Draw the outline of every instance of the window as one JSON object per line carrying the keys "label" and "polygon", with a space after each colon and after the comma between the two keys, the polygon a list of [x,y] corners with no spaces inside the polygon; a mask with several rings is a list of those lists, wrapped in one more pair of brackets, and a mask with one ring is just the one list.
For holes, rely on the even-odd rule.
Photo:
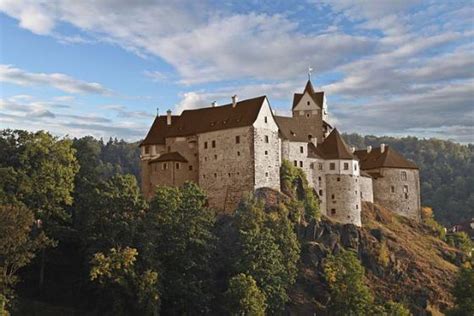
{"label": "window", "polygon": [[265,137],[265,143],[269,143],[269,138],[266,134]]}
{"label": "window", "polygon": [[168,168],[167,164],[168,163],[163,163],[163,170],[167,170],[167,166]]}
{"label": "window", "polygon": [[268,123],[268,120],[266,115],[264,118],[264,122],[267,123]]}
{"label": "window", "polygon": [[268,151],[266,149],[265,151],[265,155],[268,155]]}
{"label": "window", "polygon": [[193,166],[191,165],[188,167],[190,172],[191,171],[193,170]]}
{"label": "window", "polygon": [[149,146],[145,146],[145,154],[149,154],[150,152],[150,147]]}
{"label": "window", "polygon": [[310,116],[309,112],[308,114],[307,112],[306,117],[309,118]]}
{"label": "window", "polygon": [[392,185],[390,191],[391,189],[391,193],[395,193],[395,187],[393,186]]}
{"label": "window", "polygon": [[208,142],[206,142],[208,141],[204,142],[204,149],[207,149],[208,147]]}
{"label": "window", "polygon": [[304,153],[304,147],[302,146],[300,146],[300,153]]}
{"label": "window", "polygon": [[404,185],[403,190],[404,193],[408,193],[408,185]]}
{"label": "window", "polygon": [[297,167],[298,165],[298,163],[295,159],[294,161],[294,166]]}
{"label": "window", "polygon": [[336,213],[336,209],[332,208],[334,209],[331,209],[331,215],[335,215]]}
{"label": "window", "polygon": [[344,170],[349,170],[349,163],[345,162],[347,163],[344,163]]}
{"label": "window", "polygon": [[318,165],[318,170],[323,170],[323,165],[324,164],[320,163]]}
{"label": "window", "polygon": [[240,136],[236,136],[235,138],[236,144],[239,144],[240,142]]}
{"label": "window", "polygon": [[406,171],[402,171],[401,174],[401,179],[405,181],[407,180],[407,175]]}
{"label": "window", "polygon": [[240,174],[240,172],[237,172],[238,177]]}
{"label": "window", "polygon": [[216,147],[216,143],[214,139],[212,142],[212,148],[215,148]]}
{"label": "window", "polygon": [[340,181],[340,177],[337,177],[337,181]]}
{"label": "window", "polygon": [[218,156],[216,155],[214,155],[214,159],[217,160]]}
{"label": "window", "polygon": [[204,180],[206,177],[206,175],[204,173],[203,176]]}
{"label": "window", "polygon": [[358,204],[356,204],[356,209],[358,209]]}
{"label": "window", "polygon": [[323,196],[323,190],[319,190],[319,196]]}
{"label": "window", "polygon": [[228,177],[231,177],[231,173],[228,173]]}
{"label": "window", "polygon": [[318,181],[322,181],[322,178],[320,177],[318,177]]}
{"label": "window", "polygon": [[310,163],[310,169],[314,169],[314,164],[312,163]]}
{"label": "window", "polygon": [[237,156],[240,156],[240,151],[238,151],[237,154]]}
{"label": "window", "polygon": [[335,198],[335,194],[332,194],[331,197],[334,201]]}
{"label": "window", "polygon": [[354,163],[354,170],[357,171],[358,165],[357,167],[357,163]]}
{"label": "window", "polygon": [[177,170],[181,169],[180,168],[180,163],[179,162],[175,164],[177,165],[175,165]]}
{"label": "window", "polygon": [[335,163],[330,163],[330,170],[335,170]]}
{"label": "window", "polygon": [[311,141],[313,137],[310,133],[308,136],[308,141]]}
{"label": "window", "polygon": [[408,199],[408,193],[405,193],[405,199]]}
{"label": "window", "polygon": [[168,153],[169,152],[171,151],[171,147],[169,145],[167,148]]}
{"label": "window", "polygon": [[268,172],[267,173],[266,171],[265,176],[268,177]]}
{"label": "window", "polygon": [[204,157],[204,160],[207,161],[209,159],[206,157]]}
{"label": "window", "polygon": [[303,168],[303,161],[301,161],[299,162],[300,168]]}
{"label": "window", "polygon": [[363,197],[363,192],[361,190],[360,195],[361,200]]}
{"label": "window", "polygon": [[310,101],[307,101],[307,106],[311,105],[310,104]]}
{"label": "window", "polygon": [[357,189],[355,192],[356,196],[357,194]]}
{"label": "window", "polygon": [[214,177],[217,178],[217,173],[214,173]]}

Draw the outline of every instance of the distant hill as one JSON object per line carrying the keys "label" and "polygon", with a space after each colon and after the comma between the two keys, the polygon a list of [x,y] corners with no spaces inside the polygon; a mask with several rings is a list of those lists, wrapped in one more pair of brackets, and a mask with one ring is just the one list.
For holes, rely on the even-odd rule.
{"label": "distant hill", "polygon": [[394,148],[402,154],[416,163],[420,169],[422,206],[432,206],[436,219],[443,224],[448,226],[474,217],[474,144],[463,145],[450,141],[435,139],[419,139],[415,137],[394,138],[390,137],[363,136],[356,134],[343,134],[344,138],[348,144],[357,148],[363,148],[368,145],[377,146],[384,143]]}

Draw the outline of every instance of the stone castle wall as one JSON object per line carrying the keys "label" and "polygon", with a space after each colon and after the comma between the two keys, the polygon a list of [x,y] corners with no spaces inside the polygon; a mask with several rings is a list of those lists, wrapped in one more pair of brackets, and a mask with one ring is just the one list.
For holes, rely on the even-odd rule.
{"label": "stone castle wall", "polygon": [[361,227],[361,203],[359,189],[359,176],[348,175],[326,174],[326,214],[331,218],[342,223],[350,223]]}
{"label": "stone castle wall", "polygon": [[263,187],[271,188],[276,190],[280,190],[280,166],[281,162],[280,149],[280,141],[278,133],[278,130],[274,130],[259,128],[253,128],[254,146],[254,151],[255,189]]}
{"label": "stone castle wall", "polygon": [[[198,183],[208,196],[209,205],[214,208],[227,212],[232,212],[235,208],[244,192],[253,192],[254,188],[253,142],[253,127],[243,127],[232,129],[215,131],[198,135],[199,161],[199,179]],[[211,146],[213,141],[215,141],[215,147]],[[239,143],[235,140],[238,135]],[[204,147],[207,141],[207,149]]]}
{"label": "stone castle wall", "polygon": [[[418,221],[421,219],[420,211],[421,207],[420,202],[420,194],[419,171],[415,169],[382,168],[373,171],[378,171],[382,176],[373,180],[374,202],[388,208],[393,211],[399,214]],[[406,172],[406,177],[405,179],[402,173]]]}
{"label": "stone castle wall", "polygon": [[374,202],[373,191],[373,183],[372,178],[363,176],[362,175],[359,179],[359,185],[360,195],[361,201],[367,201],[372,203]]}

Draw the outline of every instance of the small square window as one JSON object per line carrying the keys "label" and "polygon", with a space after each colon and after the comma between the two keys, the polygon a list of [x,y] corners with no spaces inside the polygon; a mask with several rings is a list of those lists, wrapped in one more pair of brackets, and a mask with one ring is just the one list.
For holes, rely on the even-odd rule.
{"label": "small square window", "polygon": [[344,163],[344,170],[349,170],[349,163]]}
{"label": "small square window", "polygon": [[310,116],[309,112],[308,114],[307,112],[306,117],[309,118]]}
{"label": "small square window", "polygon": [[323,190],[319,190],[319,196],[322,196],[323,194]]}
{"label": "small square window", "polygon": [[169,145],[167,148],[168,153],[169,152],[171,151],[171,147]]}
{"label": "small square window", "polygon": [[340,177],[337,177],[337,181],[340,181]]}
{"label": "small square window", "polygon": [[298,163],[295,159],[294,161],[294,166],[297,167],[298,165]]}
{"label": "small square window", "polygon": [[228,177],[231,177],[231,173],[228,173]]}
{"label": "small square window", "polygon": [[176,163],[176,165],[175,165],[177,170],[181,169],[180,168],[180,163]]}
{"label": "small square window", "polygon": [[236,136],[235,140],[237,145],[238,144],[240,143],[240,136]]}
{"label": "small square window", "polygon": [[395,187],[393,186],[392,185],[390,191],[391,189],[391,193],[395,193]]}
{"label": "small square window", "polygon": [[406,171],[402,171],[401,174],[401,179],[405,181],[407,180],[407,175]]}
{"label": "small square window", "polygon": [[240,156],[240,151],[238,151],[237,154],[237,156]]}
{"label": "small square window", "polygon": [[268,151],[266,149],[265,151],[265,155],[268,155]]}
{"label": "small square window", "polygon": [[335,170],[335,163],[330,163],[330,170]]}
{"label": "small square window", "polygon": [[331,215],[335,215],[336,214],[336,210],[335,209],[331,209]]}
{"label": "small square window", "polygon": [[332,194],[331,196],[331,200],[332,198],[334,201],[335,198],[335,194]]}
{"label": "small square window", "polygon": [[212,142],[212,148],[215,148],[216,147],[216,143],[214,139]]}
{"label": "small square window", "polygon": [[322,178],[320,177],[318,177],[318,181],[322,181]]}
{"label": "small square window", "polygon": [[356,205],[356,209],[360,208],[359,207],[357,203]]}
{"label": "small square window", "polygon": [[268,177],[268,172],[267,173],[266,171],[265,176]]}
{"label": "small square window", "polygon": [[207,161],[208,159],[208,157],[204,157],[204,160]]}
{"label": "small square window", "polygon": [[301,161],[299,162],[300,168],[303,168],[303,161]]}
{"label": "small square window", "polygon": [[320,163],[318,165],[318,170],[323,170],[323,165],[324,164]]}
{"label": "small square window", "polygon": [[267,123],[268,123],[268,119],[266,115],[264,118],[264,122]]}
{"label": "small square window", "polygon": [[302,146],[300,146],[300,153],[304,153],[304,147]]}
{"label": "small square window", "polygon": [[167,170],[168,165],[166,164],[168,163],[163,163],[163,170]]}
{"label": "small square window", "polygon": [[269,138],[266,134],[265,137],[265,143],[269,143]]}
{"label": "small square window", "polygon": [[208,141],[204,142],[204,149],[207,149],[208,147],[208,142],[206,142]]}
{"label": "small square window", "polygon": [[188,167],[189,171],[192,171],[193,170],[193,166],[191,165]]}
{"label": "small square window", "polygon": [[357,167],[357,163],[354,163],[354,170],[357,171],[358,165]]}
{"label": "small square window", "polygon": [[214,159],[217,160],[218,156],[216,155],[214,155]]}
{"label": "small square window", "polygon": [[206,178],[206,176],[207,175],[203,174],[203,178]]}
{"label": "small square window", "polygon": [[309,106],[310,105],[310,101],[307,101],[307,105]]}
{"label": "small square window", "polygon": [[217,173],[214,173],[214,177],[217,178]]}
{"label": "small square window", "polygon": [[150,152],[150,147],[149,146],[145,146],[145,154],[149,154]]}
{"label": "small square window", "polygon": [[312,163],[310,163],[310,169],[314,169],[314,164]]}

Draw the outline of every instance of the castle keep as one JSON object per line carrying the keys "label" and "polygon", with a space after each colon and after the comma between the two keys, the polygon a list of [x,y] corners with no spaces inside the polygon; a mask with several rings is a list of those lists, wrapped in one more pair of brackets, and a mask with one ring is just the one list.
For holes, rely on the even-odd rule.
{"label": "castle keep", "polygon": [[180,116],[173,116],[169,110],[166,116],[157,116],[146,137],[140,145],[141,152],[142,189],[147,199],[152,197],[155,187],[160,185],[179,186],[186,181],[193,181],[207,192],[210,206],[225,212],[233,212],[243,193],[264,187],[280,190],[279,172],[282,160],[286,159],[305,172],[310,185],[318,195],[322,214],[342,223],[361,225],[361,201],[368,201],[387,207],[399,214],[416,220],[420,219],[420,196],[419,173],[417,166],[403,157],[392,148],[383,144],[376,148],[369,147],[363,150],[348,147],[337,130],[328,123],[328,111],[324,92],[316,92],[309,79],[303,93],[294,94],[291,117],[275,115],[266,96],[240,101],[234,96],[230,104],[183,111]]}

